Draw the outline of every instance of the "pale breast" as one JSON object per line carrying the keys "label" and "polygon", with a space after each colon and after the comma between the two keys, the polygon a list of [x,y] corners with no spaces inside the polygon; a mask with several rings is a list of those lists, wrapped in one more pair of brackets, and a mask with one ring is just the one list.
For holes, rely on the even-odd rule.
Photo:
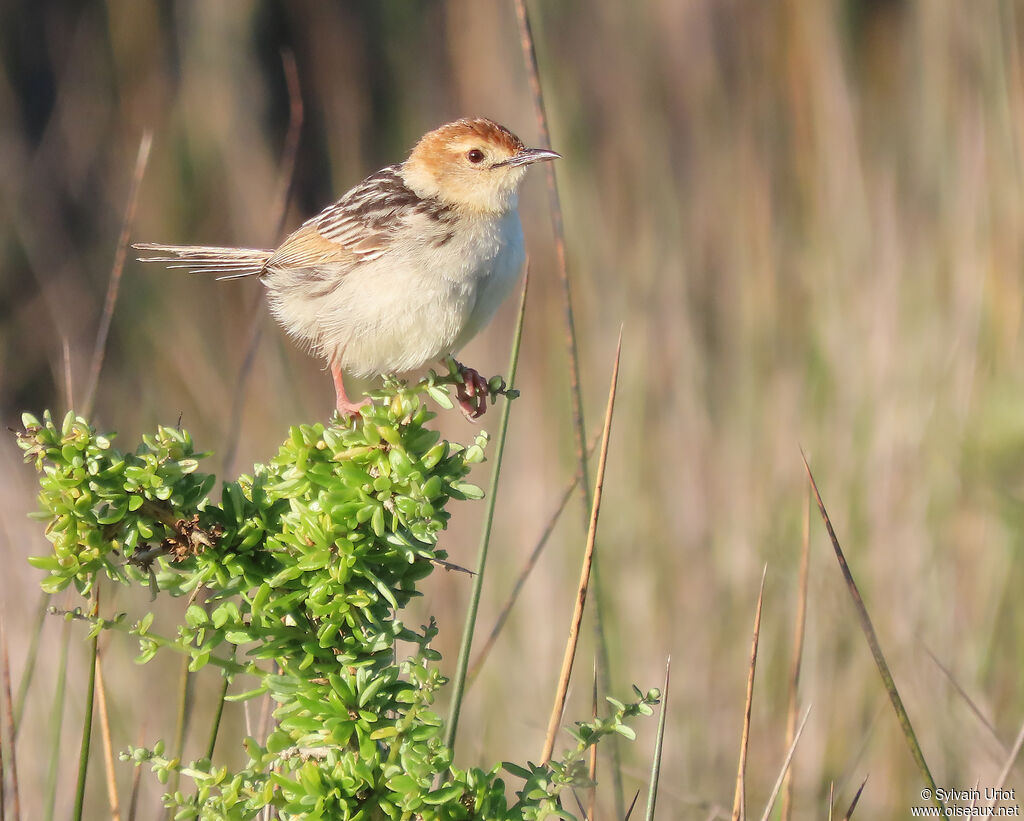
{"label": "pale breast", "polygon": [[410,223],[379,257],[340,269],[322,266],[313,277],[277,278],[270,285],[272,306],[278,319],[297,336],[307,339],[320,354],[352,374],[367,376],[413,370],[460,349],[488,322],[517,279],[524,260],[522,230],[515,210],[500,217],[463,218],[452,224],[442,224],[427,215]]}

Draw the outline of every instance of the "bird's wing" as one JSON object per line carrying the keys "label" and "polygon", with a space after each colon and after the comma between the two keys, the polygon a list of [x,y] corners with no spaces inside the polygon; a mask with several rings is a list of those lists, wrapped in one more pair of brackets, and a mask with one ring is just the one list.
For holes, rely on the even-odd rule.
{"label": "bird's wing", "polygon": [[266,265],[271,269],[314,269],[329,264],[335,277],[338,271],[377,259],[386,253],[395,237],[413,220],[427,220],[438,224],[439,229],[452,218],[449,207],[434,199],[424,199],[406,186],[400,174],[400,165],[394,165],[377,172],[346,193],[340,200],[306,222],[282,243]]}

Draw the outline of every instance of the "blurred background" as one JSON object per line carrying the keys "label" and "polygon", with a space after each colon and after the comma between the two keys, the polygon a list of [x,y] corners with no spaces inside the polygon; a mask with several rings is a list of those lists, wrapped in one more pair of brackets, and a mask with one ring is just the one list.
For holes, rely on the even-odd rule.
{"label": "blurred background", "polygon": [[[589,438],[601,423],[618,327],[624,327],[622,371],[599,540],[602,601],[613,668],[601,691],[627,698],[630,683],[660,687],[666,655],[674,663],[659,818],[729,817],[738,755],[753,614],[763,567],[767,572],[747,778],[748,807],[759,815],[784,759],[787,690],[807,489],[799,449],[806,451],[939,787],[993,786],[1023,721],[1024,535],[1024,109],[1022,12],[1012,0],[745,2],[738,0],[561,1],[530,4],[563,208]],[[267,247],[373,170],[401,159],[423,132],[460,115],[489,115],[535,145],[539,138],[511,2],[7,2],[0,5],[0,423],[15,427],[23,410],[80,408],[142,135],[154,134],[131,239]],[[279,331],[262,305],[259,282],[216,282],[126,262],[92,417],[127,449],[158,424],[182,423],[211,455],[205,470],[235,475],[272,456],[290,424],[326,420],[334,399],[328,375]],[[814,706],[794,761],[794,819],[825,818],[831,783],[842,811],[869,774],[858,817],[906,818],[922,786],[869,654],[816,510],[811,513],[807,635],[799,703]],[[543,173],[532,172],[520,198],[532,269],[520,374],[479,626],[485,635],[576,470],[561,296]],[[584,547],[583,506],[573,498],[467,700],[456,757],[460,766],[539,758]],[[32,511],[36,478],[8,436],[0,438],[0,598],[16,687],[32,632],[40,575],[25,560],[48,549]],[[180,660],[133,666],[135,647],[115,634],[103,640],[115,748],[173,736]],[[49,617],[18,748],[23,818],[42,818],[62,624]],[[83,706],[85,630],[72,626],[66,716],[58,779],[58,817],[70,808]],[[446,671],[451,675],[470,584],[463,574],[433,574],[415,613],[439,618]],[[515,314],[514,298],[461,357],[485,373],[504,373]],[[458,564],[474,564],[483,503],[456,503],[443,545]],[[637,743],[622,743],[626,800],[646,781],[656,722],[641,722]],[[217,673],[199,673],[185,759],[201,754]],[[594,640],[587,629],[565,721],[589,717]],[[229,704],[217,755],[237,762],[229,734],[245,732],[242,707]],[[291,170],[289,76],[297,80],[304,115]],[[138,614],[151,605],[145,591],[118,591],[103,607]],[[110,817],[97,757],[86,817]],[[438,419],[445,435],[466,442],[476,428],[452,411]],[[155,814],[161,787],[144,773],[140,818]],[[599,790],[603,818],[615,817],[607,767]],[[185,603],[157,603],[169,625]],[[127,796],[133,770],[119,763],[119,788]],[[1024,789],[1019,763],[1007,784]],[[474,476],[486,488],[490,464]]]}

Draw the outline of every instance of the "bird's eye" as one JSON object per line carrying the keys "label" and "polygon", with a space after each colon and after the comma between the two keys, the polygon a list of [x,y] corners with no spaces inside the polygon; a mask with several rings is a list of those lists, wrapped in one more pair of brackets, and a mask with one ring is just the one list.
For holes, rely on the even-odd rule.
{"label": "bird's eye", "polygon": [[483,161],[485,157],[484,152],[475,148],[468,151],[466,155],[467,159],[472,163],[477,164]]}

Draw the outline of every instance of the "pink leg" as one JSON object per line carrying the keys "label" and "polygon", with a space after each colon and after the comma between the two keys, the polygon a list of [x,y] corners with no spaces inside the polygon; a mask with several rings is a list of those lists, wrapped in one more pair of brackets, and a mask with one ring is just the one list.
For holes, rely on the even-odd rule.
{"label": "pink leg", "polygon": [[457,400],[464,415],[469,419],[474,420],[483,415],[487,407],[488,387],[487,380],[474,369],[457,362],[456,363],[460,374],[464,380],[463,384],[457,385]]}
{"label": "pink leg", "polygon": [[370,400],[366,398],[359,402],[353,402],[349,400],[346,394],[343,382],[343,376],[340,367],[332,363],[331,366],[331,371],[336,392],[336,409],[341,417],[353,417],[359,414],[359,409],[368,404]]}

